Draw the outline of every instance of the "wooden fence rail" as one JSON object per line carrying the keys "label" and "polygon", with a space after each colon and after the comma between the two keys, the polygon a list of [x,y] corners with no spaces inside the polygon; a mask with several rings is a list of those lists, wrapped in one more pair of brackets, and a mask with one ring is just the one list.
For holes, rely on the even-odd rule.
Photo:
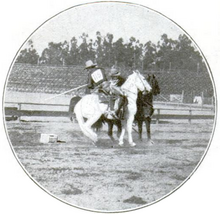
{"label": "wooden fence rail", "polygon": [[[5,116],[6,120],[12,120],[21,119],[19,118],[23,116],[30,117],[67,117],[70,115],[69,114],[68,110],[49,110],[48,107],[64,107],[68,108],[68,105],[64,104],[55,104],[25,103],[6,103],[5,110]],[[167,108],[159,107],[161,108],[156,108],[153,116],[153,120],[154,118],[158,124],[160,120],[188,120],[189,124],[192,120],[197,120],[214,119],[215,115],[214,111],[210,109],[206,110],[202,109],[180,108]],[[44,107],[46,108],[42,110],[34,109],[33,106],[39,106]],[[28,105],[32,105],[32,110],[25,108],[23,110],[22,106],[26,106]],[[13,104],[13,106],[9,106],[12,105]]]}

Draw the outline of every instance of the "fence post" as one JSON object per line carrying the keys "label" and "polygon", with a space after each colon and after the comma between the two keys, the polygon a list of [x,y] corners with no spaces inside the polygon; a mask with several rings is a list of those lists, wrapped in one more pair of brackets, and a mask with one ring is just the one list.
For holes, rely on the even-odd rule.
{"label": "fence post", "polygon": [[21,103],[18,103],[18,119],[20,123],[20,117],[19,113],[21,109]]}
{"label": "fence post", "polygon": [[157,115],[156,124],[159,124],[159,121],[160,109],[157,109]]}
{"label": "fence post", "polygon": [[211,101],[212,108],[215,112],[215,107],[214,109],[215,105],[215,101],[214,96],[213,94]]}
{"label": "fence post", "polygon": [[190,125],[191,123],[191,119],[192,111],[193,110],[189,109],[189,118],[188,121]]}
{"label": "fence post", "polygon": [[201,92],[202,103],[202,107],[203,109],[204,99],[204,92]]}
{"label": "fence post", "polygon": [[182,90],[182,98],[181,103],[184,103],[184,90]]}

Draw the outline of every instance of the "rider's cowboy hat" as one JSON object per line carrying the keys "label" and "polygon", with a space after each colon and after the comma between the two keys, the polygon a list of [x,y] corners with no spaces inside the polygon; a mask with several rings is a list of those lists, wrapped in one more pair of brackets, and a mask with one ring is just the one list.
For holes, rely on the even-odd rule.
{"label": "rider's cowboy hat", "polygon": [[113,66],[110,71],[110,76],[112,77],[116,77],[120,75],[121,73]]}
{"label": "rider's cowboy hat", "polygon": [[90,60],[89,59],[86,63],[86,65],[85,69],[92,67],[98,66],[96,65],[98,64],[95,64]]}

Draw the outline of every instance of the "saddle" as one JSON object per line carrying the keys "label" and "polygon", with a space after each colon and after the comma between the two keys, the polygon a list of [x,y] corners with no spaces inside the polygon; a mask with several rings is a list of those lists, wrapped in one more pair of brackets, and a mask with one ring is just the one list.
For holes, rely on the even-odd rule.
{"label": "saddle", "polygon": [[[121,91],[120,87],[112,86],[110,82],[106,81],[107,82],[104,82],[98,87],[94,89],[92,93],[94,93],[98,95],[100,104],[101,103],[103,103],[108,105],[107,111],[105,114],[105,116],[109,119],[116,119],[120,120],[124,118],[125,107],[127,106],[126,98]],[[116,101],[117,100],[118,100],[117,105],[115,105]]]}
{"label": "saddle", "polygon": [[97,93],[98,97],[99,97],[99,101],[100,103],[109,104],[110,100],[110,95],[102,93]]}
{"label": "saddle", "polygon": [[113,119],[122,120],[124,119],[124,115],[125,109],[127,105],[127,99],[126,97],[113,94],[97,93],[97,94],[99,98],[99,102],[102,103],[106,104],[108,105],[107,110],[105,114],[105,116],[109,119]]}

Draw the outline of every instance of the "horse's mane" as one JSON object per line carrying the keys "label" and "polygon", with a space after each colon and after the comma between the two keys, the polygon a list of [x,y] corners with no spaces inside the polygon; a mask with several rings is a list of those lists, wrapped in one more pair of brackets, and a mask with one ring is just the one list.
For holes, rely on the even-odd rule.
{"label": "horse's mane", "polygon": [[136,73],[131,73],[133,74],[130,74],[122,85],[121,88],[123,89],[124,88],[125,89],[129,88],[130,83],[135,74]]}

